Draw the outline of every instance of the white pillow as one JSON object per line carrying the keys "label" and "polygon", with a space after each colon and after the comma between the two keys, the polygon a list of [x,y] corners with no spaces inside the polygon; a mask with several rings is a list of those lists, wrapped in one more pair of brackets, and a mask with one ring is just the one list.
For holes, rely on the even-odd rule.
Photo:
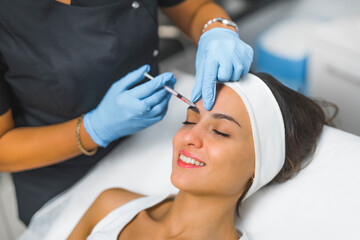
{"label": "white pillow", "polygon": [[360,137],[329,127],[324,127],[317,149],[310,164],[295,177],[281,184],[273,184],[262,189],[243,203],[240,213],[242,218],[241,229],[245,230],[250,240],[317,240],[324,239],[329,240],[360,239]]}
{"label": "white pillow", "polygon": [[[360,226],[360,204],[360,194],[359,190],[360,176],[356,171],[360,170],[360,138],[332,128],[325,128],[313,162],[296,177],[288,182],[267,187],[245,201],[242,210],[243,226],[246,230],[250,240],[279,239],[295,240],[314,239],[351,239],[351,236],[360,236],[355,230],[355,226]],[[113,187],[121,187],[145,194],[154,194],[173,193],[177,191],[170,183],[172,151],[172,137],[181,126],[181,122],[185,120],[187,105],[173,97],[170,102],[168,113],[163,121],[127,139],[122,143],[104,159],[85,177],[66,192],[56,197],[38,211],[34,216],[29,227],[20,239],[65,239],[90,205],[103,190]],[[185,96],[190,97],[194,76],[175,72],[179,82],[174,87]]]}

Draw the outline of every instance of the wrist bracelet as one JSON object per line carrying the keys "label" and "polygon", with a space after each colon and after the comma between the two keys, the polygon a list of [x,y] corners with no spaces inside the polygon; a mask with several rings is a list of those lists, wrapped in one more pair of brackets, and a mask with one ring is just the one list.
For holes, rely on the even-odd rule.
{"label": "wrist bracelet", "polygon": [[76,139],[77,145],[83,154],[87,155],[88,156],[92,156],[96,153],[98,149],[97,147],[94,149],[90,151],[86,150],[83,145],[81,141],[80,134],[81,123],[83,119],[84,115],[83,113],[79,118],[77,123],[76,132]]}
{"label": "wrist bracelet", "polygon": [[234,22],[230,20],[224,18],[218,17],[219,18],[215,18],[210,20],[205,24],[203,28],[202,33],[204,33],[206,28],[211,24],[215,22],[219,22],[227,26],[233,27],[238,34],[239,32],[238,25]]}

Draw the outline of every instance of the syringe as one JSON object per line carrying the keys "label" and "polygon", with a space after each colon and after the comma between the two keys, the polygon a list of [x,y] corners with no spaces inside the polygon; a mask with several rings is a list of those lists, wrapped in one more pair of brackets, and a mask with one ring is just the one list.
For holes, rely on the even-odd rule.
{"label": "syringe", "polygon": [[[164,86],[165,89],[176,97],[178,98],[189,105],[193,107],[196,107],[195,104],[188,99],[183,96],[179,93],[177,92],[173,89],[165,85]],[[151,80],[154,78],[155,77],[153,77],[146,72],[145,71],[144,76]]]}

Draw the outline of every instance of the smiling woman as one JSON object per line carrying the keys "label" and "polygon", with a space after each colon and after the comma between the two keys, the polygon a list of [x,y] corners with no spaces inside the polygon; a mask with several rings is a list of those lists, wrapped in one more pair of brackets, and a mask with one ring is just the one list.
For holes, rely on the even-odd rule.
{"label": "smiling woman", "polygon": [[[238,200],[244,190],[245,182],[250,179],[254,172],[254,147],[251,126],[249,116],[246,108],[243,102],[236,92],[224,85],[219,85],[218,88],[216,101],[214,107],[211,111],[205,110],[198,102],[196,108],[189,107],[184,126],[175,134],[173,141],[173,168],[171,179],[174,186],[188,192],[201,193],[205,195],[210,195],[227,197],[232,196]],[[204,162],[205,166],[194,171],[188,171],[176,162],[180,153],[180,159],[183,156]]]}
{"label": "smiling woman", "polygon": [[246,234],[235,228],[234,215],[237,211],[237,205],[259,189],[272,181],[288,179],[301,169],[305,158],[314,151],[316,141],[325,122],[325,117],[320,107],[306,97],[287,88],[267,74],[252,75],[248,74],[237,82],[218,84],[216,101],[211,112],[205,109],[201,100],[196,103],[196,107],[189,107],[184,125],[173,137],[173,149],[171,182],[181,191],[175,196],[144,196],[121,189],[112,189],[104,191],[87,211],[71,234],[69,239],[103,239],[148,239],[150,235],[154,239],[240,239],[247,239]]}

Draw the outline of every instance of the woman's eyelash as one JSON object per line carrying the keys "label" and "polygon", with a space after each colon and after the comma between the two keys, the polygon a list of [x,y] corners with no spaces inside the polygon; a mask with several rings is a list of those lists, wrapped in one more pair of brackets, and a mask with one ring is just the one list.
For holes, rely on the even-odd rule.
{"label": "woman's eyelash", "polygon": [[224,137],[230,137],[230,135],[220,132],[214,129],[213,131],[217,134]]}
{"label": "woman's eyelash", "polygon": [[197,123],[186,121],[185,120],[182,124],[186,125],[195,124]]}
{"label": "woman's eyelash", "polygon": [[[226,134],[216,130],[217,129],[213,129],[214,132],[218,135],[225,137],[230,137],[230,135],[228,134]],[[197,123],[186,121],[185,121],[181,124],[188,125],[193,125]]]}

